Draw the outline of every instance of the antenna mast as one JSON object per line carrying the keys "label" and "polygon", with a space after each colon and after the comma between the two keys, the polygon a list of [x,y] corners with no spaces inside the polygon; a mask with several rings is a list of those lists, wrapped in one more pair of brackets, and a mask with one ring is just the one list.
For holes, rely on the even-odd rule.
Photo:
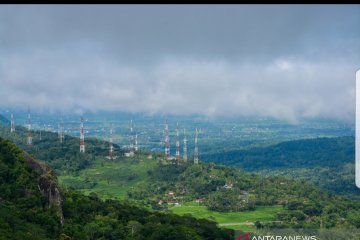
{"label": "antenna mast", "polygon": [[112,160],[114,159],[114,148],[112,144],[112,127],[111,125],[110,132],[109,147],[109,159]]}
{"label": "antenna mast", "polygon": [[134,148],[135,152],[137,152],[139,148],[138,147],[138,135],[136,131],[135,138],[135,147]]}
{"label": "antenna mast", "polygon": [[83,117],[81,117],[80,130],[80,153],[84,153],[85,151],[84,132],[84,121]]}
{"label": "antenna mast", "polygon": [[11,113],[11,132],[15,132],[15,126],[13,113]]}
{"label": "antenna mast", "polygon": [[134,145],[133,130],[133,120],[131,120],[130,131],[130,154],[133,155],[134,155]]}
{"label": "antenna mast", "polygon": [[33,144],[32,139],[32,134],[31,130],[32,126],[31,121],[30,109],[28,107],[28,129],[27,144],[29,148],[31,148]]}
{"label": "antenna mast", "polygon": [[170,151],[169,142],[168,127],[167,118],[165,121],[165,159],[168,160],[170,159]]}
{"label": "antenna mast", "polygon": [[198,158],[199,153],[198,150],[198,130],[196,127],[195,138],[195,142],[194,157],[194,164],[198,164],[199,159]]}
{"label": "antenna mast", "polygon": [[180,160],[180,148],[179,137],[179,133],[178,124],[177,122],[176,135],[176,159],[178,163]]}
{"label": "antenna mast", "polygon": [[184,136],[183,143],[184,144],[183,147],[183,158],[184,162],[187,162],[187,146],[186,131],[184,127],[183,132]]}

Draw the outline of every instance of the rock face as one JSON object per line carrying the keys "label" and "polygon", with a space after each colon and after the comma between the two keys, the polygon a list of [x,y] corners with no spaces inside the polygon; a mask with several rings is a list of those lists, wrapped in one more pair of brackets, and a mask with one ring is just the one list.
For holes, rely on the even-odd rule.
{"label": "rock face", "polygon": [[57,207],[60,220],[60,222],[63,226],[64,222],[64,218],[63,215],[62,206],[64,198],[55,175],[50,167],[35,160],[28,154],[24,152],[24,158],[29,167],[34,170],[40,174],[38,181],[38,187],[41,193],[46,196],[49,202],[49,207],[53,206]]}

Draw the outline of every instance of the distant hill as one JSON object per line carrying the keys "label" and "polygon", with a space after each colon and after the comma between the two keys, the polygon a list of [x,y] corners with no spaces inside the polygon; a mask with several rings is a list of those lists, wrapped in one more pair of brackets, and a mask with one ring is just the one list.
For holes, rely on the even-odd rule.
{"label": "distant hill", "polygon": [[62,190],[57,183],[57,178],[49,167],[37,161],[10,142],[0,138],[0,239],[63,239],[170,239],[233,239],[232,231],[219,229],[214,222],[200,220],[187,216],[181,217],[176,215],[153,212],[121,202],[112,200],[102,201],[94,194],[86,196],[72,190]]}
{"label": "distant hill", "polygon": [[300,140],[282,142],[271,146],[253,148],[246,150],[225,151],[209,155],[203,155],[202,158],[207,161],[219,163],[227,165],[238,166],[244,169],[249,170],[275,169],[305,167],[309,168],[314,167],[339,167],[346,163],[354,163],[355,155],[355,141],[354,137],[338,137],[336,138],[320,138]]}
{"label": "distant hill", "polygon": [[208,155],[202,155],[203,159],[213,162],[224,164],[230,166],[236,166],[249,171],[261,172],[266,175],[275,175],[284,176],[299,180],[304,180],[315,184],[321,188],[335,193],[355,197],[360,197],[360,191],[355,185],[355,137],[347,137],[325,138],[308,139],[284,142],[264,147],[258,147],[245,150],[229,151]]}

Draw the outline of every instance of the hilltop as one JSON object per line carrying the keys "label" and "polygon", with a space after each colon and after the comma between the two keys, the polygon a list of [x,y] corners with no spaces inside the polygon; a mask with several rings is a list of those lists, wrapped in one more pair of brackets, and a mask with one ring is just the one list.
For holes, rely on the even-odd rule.
{"label": "hilltop", "polygon": [[[47,163],[58,173],[62,171],[74,173],[91,165],[91,162],[95,160],[96,158],[106,156],[108,153],[108,142],[102,141],[95,138],[90,138],[86,139],[86,153],[82,154],[79,153],[79,138],[68,135],[65,135],[65,139],[63,143],[60,142],[58,133],[40,130],[32,131],[33,139],[33,147],[29,148],[26,143],[27,129],[21,126],[16,126],[16,131],[12,133],[9,131],[10,122],[5,120],[5,124],[0,123],[0,136],[13,142],[22,149],[27,151],[38,159]],[[113,144],[115,150],[119,155],[123,155],[123,152],[117,144]]]}

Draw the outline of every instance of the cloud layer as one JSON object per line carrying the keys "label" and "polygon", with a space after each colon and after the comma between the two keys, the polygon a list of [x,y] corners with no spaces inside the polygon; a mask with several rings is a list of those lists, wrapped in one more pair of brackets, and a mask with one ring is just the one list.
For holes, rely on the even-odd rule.
{"label": "cloud layer", "polygon": [[211,116],[227,116],[248,115],[267,116],[294,121],[301,117],[328,117],[348,119],[353,117],[355,94],[355,71],[360,61],[360,10],[359,6],[319,7],[300,6],[296,8],[285,6],[274,7],[264,6],[221,6],[217,7],[183,6],[176,8],[169,6],[148,7],[122,6],[111,7],[29,6],[0,6],[0,94],[2,107],[30,106],[34,108],[65,110],[116,110],[153,113],[200,114]]}

